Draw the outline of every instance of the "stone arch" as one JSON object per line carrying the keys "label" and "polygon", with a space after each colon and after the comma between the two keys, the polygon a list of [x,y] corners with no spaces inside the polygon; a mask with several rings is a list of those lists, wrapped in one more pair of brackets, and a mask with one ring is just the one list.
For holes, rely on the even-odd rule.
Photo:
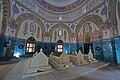
{"label": "stone arch", "polygon": [[[21,14],[16,20],[17,25],[17,29],[16,32],[15,37],[17,37],[19,29],[20,29],[21,23],[25,20],[34,20],[41,28],[42,34],[46,33],[45,32],[45,28],[43,22],[33,14],[27,13],[25,14]],[[42,40],[43,42],[43,39]]]}
{"label": "stone arch", "polygon": [[51,35],[50,40],[52,40],[52,35],[55,29],[60,28],[61,26],[61,28],[66,30],[68,33],[68,37],[71,32],[71,30],[66,24],[58,23],[59,24],[55,24],[49,31],[49,32]]}
{"label": "stone arch", "polygon": [[78,34],[81,27],[87,22],[92,22],[97,25],[100,30],[101,35],[102,37],[102,27],[104,24],[104,23],[101,17],[97,15],[93,15],[95,14],[91,15],[88,15],[81,19],[78,23],[76,27],[75,32]]}

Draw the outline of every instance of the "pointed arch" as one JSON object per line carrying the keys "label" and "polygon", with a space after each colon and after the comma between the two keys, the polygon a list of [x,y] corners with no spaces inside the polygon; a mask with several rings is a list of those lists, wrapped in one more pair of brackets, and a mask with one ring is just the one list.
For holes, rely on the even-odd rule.
{"label": "pointed arch", "polygon": [[[41,31],[43,35],[45,32],[45,28],[43,22],[33,14],[27,13],[26,14],[22,14],[19,16],[18,17],[16,20],[17,26],[17,28],[15,36],[16,38],[18,34],[18,32],[20,28],[21,23],[25,20],[33,20],[41,27]],[[42,40],[43,42],[43,39]]]}
{"label": "pointed arch", "polygon": [[81,27],[85,24],[84,23],[88,22],[92,22],[97,25],[100,30],[101,35],[102,37],[102,27],[104,24],[104,23],[101,17],[97,15],[93,15],[95,14],[86,16],[79,21],[76,27],[75,32],[78,33],[79,33],[80,28],[83,28]]}
{"label": "pointed arch", "polygon": [[[55,29],[61,28],[66,30],[68,33],[69,34],[71,33],[71,29],[65,24],[59,23],[60,24],[55,24],[49,31],[50,34],[51,32],[51,41],[52,39],[52,35]],[[68,36],[69,36],[70,35],[68,35]]]}

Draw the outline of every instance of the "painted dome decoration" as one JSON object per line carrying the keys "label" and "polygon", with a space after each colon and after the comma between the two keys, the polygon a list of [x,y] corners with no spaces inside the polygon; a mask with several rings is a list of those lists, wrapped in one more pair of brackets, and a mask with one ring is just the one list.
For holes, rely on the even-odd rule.
{"label": "painted dome decoration", "polygon": [[16,29],[17,25],[16,27],[16,23],[14,17],[12,17],[11,19],[10,17],[9,23],[9,27],[13,29]]}
{"label": "painted dome decoration", "polygon": [[[48,1],[48,0],[46,1],[46,0],[34,0],[40,7],[44,8],[46,10],[51,12],[54,12],[54,13],[63,13],[63,12],[69,12],[74,10],[79,7],[83,4],[88,1],[87,0],[76,0],[74,1],[73,0],[71,1],[71,0],[50,0]],[[66,3],[66,5],[64,4],[62,5],[62,3],[64,1],[64,2],[68,2],[68,3]],[[61,6],[58,6],[54,4],[57,4],[57,3],[60,4],[61,3]],[[56,2],[56,3],[52,4],[52,1]],[[62,1],[60,2],[60,1]],[[51,1],[51,2],[50,1]]]}
{"label": "painted dome decoration", "polygon": [[103,15],[107,14],[107,6],[104,6],[104,7],[101,12],[101,15]]}
{"label": "painted dome decoration", "polygon": [[16,5],[15,3],[12,8],[13,8],[13,12],[17,14],[19,13],[19,10],[17,6]]}
{"label": "painted dome decoration", "polygon": [[47,2],[53,5],[58,6],[65,6],[73,3],[78,0],[44,0]]}
{"label": "painted dome decoration", "polygon": [[90,11],[92,11],[94,9],[100,7],[98,6],[102,4],[106,1],[104,0],[68,0],[70,1],[66,0],[65,1],[66,3],[65,4],[60,6],[56,4],[51,3],[54,2],[61,4],[63,3],[63,0],[15,0],[18,5],[20,5],[25,6],[28,10],[33,12],[35,13],[44,19],[48,22],[49,22],[53,21],[52,22],[56,21],[54,22],[59,21],[72,22],[76,20],[82,16],[86,13],[90,13]]}

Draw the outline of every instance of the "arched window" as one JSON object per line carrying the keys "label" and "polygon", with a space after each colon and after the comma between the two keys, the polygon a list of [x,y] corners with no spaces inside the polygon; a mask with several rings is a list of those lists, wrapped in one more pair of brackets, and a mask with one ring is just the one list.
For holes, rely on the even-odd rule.
{"label": "arched window", "polygon": [[58,53],[62,53],[63,51],[63,41],[62,40],[58,40],[57,43],[57,51]]}
{"label": "arched window", "polygon": [[63,31],[64,30],[60,29],[58,31],[58,36],[63,36]]}
{"label": "arched window", "polygon": [[26,51],[25,49],[26,52],[24,53],[29,54],[34,54],[36,51],[36,46],[35,39],[33,37],[29,37],[31,38],[28,38],[26,45]]}

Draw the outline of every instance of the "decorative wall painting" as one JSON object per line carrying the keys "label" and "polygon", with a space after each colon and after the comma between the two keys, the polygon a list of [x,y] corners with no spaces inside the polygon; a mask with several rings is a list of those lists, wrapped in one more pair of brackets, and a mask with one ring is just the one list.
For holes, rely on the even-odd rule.
{"label": "decorative wall painting", "polygon": [[120,2],[118,2],[118,14],[120,20]]}
{"label": "decorative wall painting", "polygon": [[36,31],[36,26],[35,22],[32,22],[30,25],[30,32],[35,33]]}
{"label": "decorative wall painting", "polygon": [[64,41],[68,40],[67,39],[67,34],[65,30],[64,32]]}
{"label": "decorative wall painting", "polygon": [[24,28],[23,32],[24,36],[27,34],[28,24],[27,20],[24,24]]}

